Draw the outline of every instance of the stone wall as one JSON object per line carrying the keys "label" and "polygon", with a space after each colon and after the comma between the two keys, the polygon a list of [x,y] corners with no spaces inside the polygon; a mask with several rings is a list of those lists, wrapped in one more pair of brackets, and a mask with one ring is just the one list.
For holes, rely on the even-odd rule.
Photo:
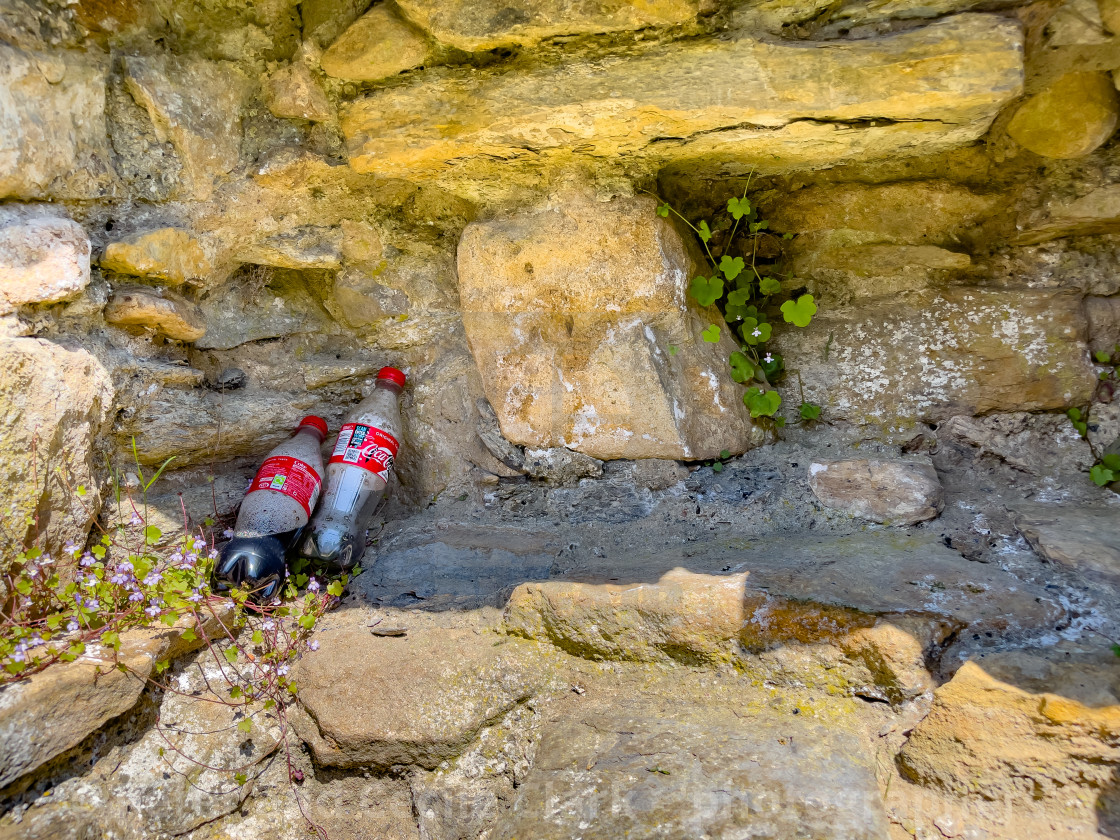
{"label": "stone wall", "polygon": [[[775,265],[819,299],[821,315],[808,331],[784,331],[776,341],[828,421],[889,441],[953,415],[1059,410],[1088,401],[1096,376],[1087,348],[1110,349],[1118,334],[1120,159],[1114,145],[1120,41],[1114,3],[993,4],[664,0],[647,3],[476,2],[292,0],[145,3],[140,0],[0,1],[0,354],[11,360],[0,377],[4,552],[42,535],[51,548],[82,536],[98,512],[110,464],[125,474],[172,460],[165,477],[171,519],[185,490],[195,518],[234,510],[245,472],[307,412],[321,413],[335,429],[384,363],[408,371],[399,499],[410,506],[524,473],[524,453],[563,447],[597,459],[704,459],[761,445],[768,435],[745,411],[725,361],[733,343],[706,344],[699,333],[722,317],[685,294],[697,261],[696,242],[654,213],[654,192],[696,220],[745,189],[772,222]],[[490,402],[502,435],[489,432]],[[76,508],[72,489],[90,488]]]}

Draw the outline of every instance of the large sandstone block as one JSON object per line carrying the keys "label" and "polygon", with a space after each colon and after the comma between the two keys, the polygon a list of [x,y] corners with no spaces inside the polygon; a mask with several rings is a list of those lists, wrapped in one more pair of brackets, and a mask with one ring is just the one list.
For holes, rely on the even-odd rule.
{"label": "large sandstone block", "polygon": [[82,227],[70,219],[8,210],[0,213],[0,313],[6,313],[22,305],[62,300],[78,294],[90,282],[90,242]]}
{"label": "large sandstone block", "polygon": [[696,0],[596,0],[574,4],[565,0],[482,0],[455,0],[451,2],[436,0],[400,0],[399,4],[406,15],[443,43],[467,51],[487,50],[519,44],[532,44],[554,36],[623,31],[658,26],[682,25],[696,19],[701,4]]}
{"label": "large sandstone block", "polygon": [[[1024,681],[1020,668],[1000,668],[1000,679],[986,672],[986,663],[966,662],[951,680],[937,690],[930,714],[916,727],[898,758],[903,774],[919,784],[943,789],[954,794],[1015,803],[1049,800],[1088,808],[1091,814],[1101,793],[1113,786],[1120,755],[1116,746],[1120,730],[1120,708],[1113,698],[1094,696],[1090,706],[1071,698],[1086,681],[1076,662],[1053,662],[1044,687],[1030,679],[1025,689],[1016,684]],[[1035,677],[1042,671],[1036,663],[1025,671]]]}
{"label": "large sandstone block", "polygon": [[1020,93],[1022,78],[1021,38],[1017,25],[985,15],[964,15],[891,37],[827,44],[769,44],[742,38],[676,43],[627,56],[573,62],[520,73],[450,73],[375,92],[353,104],[341,116],[353,169],[392,177],[509,178],[553,164],[586,164],[601,170],[613,157],[618,167],[658,167],[675,161],[691,169],[779,171],[860,157],[920,153],[973,140],[984,132],[1001,107]]}
{"label": "large sandstone block", "polygon": [[1055,409],[1088,402],[1096,379],[1086,351],[1087,326],[1079,295],[1064,292],[956,287],[875,299],[850,308],[822,309],[807,329],[776,334],[775,342],[789,369],[798,368],[804,383],[806,398],[824,406],[827,417],[888,426],[945,419],[958,414]]}
{"label": "large sandstone block", "polygon": [[105,117],[107,60],[95,53],[61,52],[49,53],[25,52],[0,41],[0,197],[47,199],[91,199],[104,193],[112,176]]}
{"label": "large sandstone block", "polygon": [[[82,542],[100,506],[93,471],[95,442],[113,404],[113,390],[108,371],[86,350],[71,350],[42,339],[19,338],[0,341],[0,479],[3,501],[0,513],[0,558],[10,559],[35,537],[36,527],[27,521],[38,517],[37,533],[46,550],[58,550],[67,539]],[[72,489],[85,484],[86,496],[77,497]]]}
{"label": "large sandstone block", "polygon": [[431,59],[432,52],[431,45],[418,29],[399,15],[389,4],[382,4],[374,7],[350,26],[330,47],[322,56],[321,66],[325,73],[336,78],[353,81],[379,81],[424,64]]}
{"label": "large sandstone block", "polygon": [[159,142],[171,142],[180,156],[195,198],[204,200],[212,193],[214,179],[231,171],[238,164],[241,141],[241,108],[246,90],[246,81],[243,75],[229,64],[171,56],[133,56],[125,58],[126,84],[134,99],[147,110]]}
{"label": "large sandstone block", "polygon": [[207,280],[215,270],[201,241],[189,231],[174,226],[137,234],[109,244],[99,262],[102,269],[131,275],[156,278],[175,285],[191,281]]}
{"label": "large sandstone block", "polygon": [[1046,89],[1027,100],[1016,112],[1007,129],[1011,137],[1022,146],[1041,156],[1063,159],[1083,157],[1097,149],[1113,134],[1120,116],[1120,99],[1109,75],[1103,72],[1078,72],[1063,76]]}
{"label": "large sandstone block", "polygon": [[[742,389],[732,382],[726,358],[736,349],[716,309],[700,310],[685,292],[693,268],[680,237],[670,224],[656,215],[653,198],[615,199],[607,204],[576,197],[571,202],[471,225],[463,233],[458,253],[461,304],[467,339],[482,376],[483,387],[507,440],[537,448],[564,446],[601,459],[624,458],[698,459],[716,457],[722,449],[740,453],[761,441],[741,400]],[[724,328],[719,344],[705,343],[700,334],[712,322]]]}
{"label": "large sandstone block", "polygon": [[189,301],[171,292],[144,286],[124,286],[116,290],[104,309],[105,322],[124,327],[138,327],[152,330],[174,340],[192,342],[205,335],[206,325],[199,308]]}

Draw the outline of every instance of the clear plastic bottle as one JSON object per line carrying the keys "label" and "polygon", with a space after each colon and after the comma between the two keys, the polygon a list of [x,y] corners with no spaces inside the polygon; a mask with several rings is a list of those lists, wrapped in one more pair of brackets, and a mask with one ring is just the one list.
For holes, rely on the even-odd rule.
{"label": "clear plastic bottle", "polygon": [[273,597],[280,589],[285,573],[285,553],[308,521],[320,494],[324,471],[321,448],[328,431],[326,422],[317,416],[307,416],[301,420],[293,436],[273,449],[259,469],[240,508],[232,539],[222,550],[214,572],[220,587],[247,586],[257,601],[265,601]]}
{"label": "clear plastic bottle", "polygon": [[398,399],[405,383],[405,374],[396,368],[386,367],[379,370],[374,390],[347,418],[339,434],[327,468],[326,489],[321,503],[299,545],[298,554],[320,565],[348,569],[358,561],[365,548],[365,534],[372,516],[385,493],[399,447],[401,422]]}

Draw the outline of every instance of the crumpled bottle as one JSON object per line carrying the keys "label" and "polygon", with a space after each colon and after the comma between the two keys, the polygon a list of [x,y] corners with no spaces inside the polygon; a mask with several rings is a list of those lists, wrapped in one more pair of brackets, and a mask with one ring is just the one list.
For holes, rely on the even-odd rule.
{"label": "crumpled bottle", "polygon": [[306,416],[300,422],[293,436],[273,449],[260,467],[240,508],[232,539],[222,550],[215,568],[215,575],[219,588],[238,586],[250,588],[253,599],[262,602],[269,600],[279,592],[285,575],[285,554],[309,520],[320,494],[324,469],[320,447],[328,432],[326,421],[316,416]]}

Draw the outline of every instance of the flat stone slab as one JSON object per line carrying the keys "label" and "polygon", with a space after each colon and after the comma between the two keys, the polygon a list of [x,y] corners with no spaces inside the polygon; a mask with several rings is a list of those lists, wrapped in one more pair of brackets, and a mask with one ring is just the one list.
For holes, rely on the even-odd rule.
{"label": "flat stone slab", "polygon": [[445,527],[428,530],[407,526],[367,553],[362,562],[369,570],[354,581],[353,588],[363,599],[385,606],[403,607],[416,606],[462,609],[485,605],[503,606],[514,587],[527,580],[547,580],[554,557],[561,544],[556,536],[512,528],[475,528],[444,523]]}
{"label": "flat stone slab", "polygon": [[1021,504],[1014,509],[1016,526],[1036,551],[1049,561],[1090,575],[1116,579],[1120,577],[1120,505],[1095,507],[1035,504]]}
{"label": "flat stone slab", "polygon": [[[695,571],[712,571],[726,568],[729,573],[749,571],[750,586],[782,597],[847,608],[878,615],[916,613],[947,617],[959,623],[1003,632],[1047,628],[1064,618],[1066,612],[1041,587],[1028,584],[994,566],[968,561],[931,535],[907,535],[873,532],[845,536],[775,535],[689,544],[646,560],[651,565],[671,567],[681,565]],[[612,576],[624,576],[627,570],[615,568]]]}
{"label": "flat stone slab", "polygon": [[753,707],[744,701],[744,688],[736,683],[701,695],[703,687],[686,679],[664,678],[664,683],[631,687],[625,694],[591,685],[575,710],[544,727],[533,766],[514,805],[492,834],[501,840],[615,840],[619,838],[816,838],[820,840],[880,840],[888,836],[871,754],[837,708],[794,715],[789,708]]}

